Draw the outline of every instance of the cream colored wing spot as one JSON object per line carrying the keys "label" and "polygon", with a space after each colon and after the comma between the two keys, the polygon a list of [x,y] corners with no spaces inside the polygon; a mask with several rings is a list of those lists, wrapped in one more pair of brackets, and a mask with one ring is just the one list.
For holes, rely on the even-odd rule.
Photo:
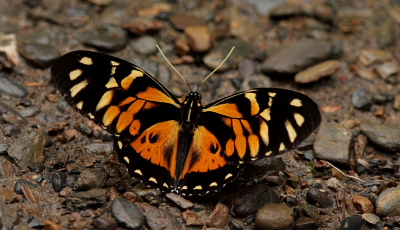
{"label": "cream colored wing spot", "polygon": [[267,147],[269,144],[269,128],[266,122],[261,122],[260,127],[260,135],[263,141],[263,142]]}
{"label": "cream colored wing spot", "polygon": [[112,67],[111,70],[111,74],[109,75],[114,75],[116,71],[116,67]]}
{"label": "cream colored wing spot", "polygon": [[272,151],[269,151],[265,153],[265,157],[266,155],[267,157],[271,155],[272,153]]}
{"label": "cream colored wing spot", "polygon": [[114,91],[112,90],[108,90],[110,91],[105,92],[99,101],[96,107],[96,111],[98,111],[102,109],[110,104],[112,100],[114,95]]}
{"label": "cream colored wing spot", "polygon": [[[129,164],[130,162],[129,158],[126,156],[122,158]],[[139,169],[139,171],[140,171],[140,170]]]}
{"label": "cream colored wing spot", "polygon": [[215,187],[219,185],[215,182],[213,182],[208,186],[211,187]]}
{"label": "cream colored wing spot", "polygon": [[111,77],[108,82],[105,86],[107,87],[105,88],[112,89],[110,88],[115,88],[119,87],[119,86],[114,77]]}
{"label": "cream colored wing spot", "polygon": [[132,70],[130,74],[121,81],[121,85],[123,89],[128,90],[133,82],[137,77],[144,77],[143,72],[136,70]]}
{"label": "cream colored wing spot", "polygon": [[297,134],[295,130],[289,120],[288,120],[285,122],[285,126],[289,136],[290,141],[292,144],[295,140],[297,136]]}
{"label": "cream colored wing spot", "polygon": [[93,60],[91,58],[87,57],[83,57],[79,62],[85,65],[92,65],[93,64]]}
{"label": "cream colored wing spot", "polygon": [[225,176],[225,180],[226,180],[233,176],[233,174],[229,173]]}
{"label": "cream colored wing spot", "polygon": [[284,151],[286,148],[285,144],[283,142],[280,144],[279,151]]}
{"label": "cream colored wing spot", "polygon": [[299,99],[296,98],[294,99],[290,102],[290,105],[297,107],[301,107],[302,105],[302,101]]}
{"label": "cream colored wing spot", "polygon": [[83,106],[83,101],[81,101],[77,103],[76,106],[79,110],[82,110]]}
{"label": "cream colored wing spot", "polygon": [[133,173],[140,174],[138,175],[143,176],[143,174],[141,170],[137,169],[133,171],[135,172]]}
{"label": "cream colored wing spot", "polygon": [[162,186],[166,188],[169,188],[167,184],[164,182]]}
{"label": "cream colored wing spot", "polygon": [[82,75],[83,72],[81,71],[83,70],[77,69],[72,71],[69,73],[70,80],[73,81],[75,80]]}
{"label": "cream colored wing spot", "polygon": [[150,177],[149,180],[149,181],[153,182],[157,184],[158,183],[156,179],[154,177]]}
{"label": "cream colored wing spot", "polygon": [[88,115],[90,119],[94,119],[95,118],[93,114],[92,113],[88,113]]}
{"label": "cream colored wing spot", "polygon": [[251,114],[254,115],[258,113],[260,109],[259,105],[256,99],[256,93],[246,93],[245,96],[250,102],[251,108]]}
{"label": "cream colored wing spot", "polygon": [[301,114],[297,113],[295,113],[294,116],[296,122],[299,127],[301,127],[305,120],[303,116]]}
{"label": "cream colored wing spot", "polygon": [[119,149],[122,149],[123,145],[124,144],[120,141],[117,142]]}
{"label": "cream colored wing spot", "polygon": [[271,107],[273,102],[273,97],[270,97],[269,99],[268,106]]}
{"label": "cream colored wing spot", "polygon": [[193,190],[202,190],[202,186],[200,185],[198,185],[194,187]]}
{"label": "cream colored wing spot", "polygon": [[275,97],[277,93],[271,92],[268,93],[270,97]]}
{"label": "cream colored wing spot", "polygon": [[113,66],[117,66],[121,64],[120,63],[115,61],[111,61],[111,65]]}
{"label": "cream colored wing spot", "polygon": [[182,190],[187,190],[188,188],[186,185],[182,187]]}
{"label": "cream colored wing spot", "polygon": [[75,85],[70,89],[71,97],[75,97],[78,93],[88,85],[88,81],[86,80],[83,81]]}
{"label": "cream colored wing spot", "polygon": [[260,112],[260,116],[266,120],[266,121],[270,121],[271,119],[271,114],[270,116],[271,111],[270,108],[266,108],[261,114]]}

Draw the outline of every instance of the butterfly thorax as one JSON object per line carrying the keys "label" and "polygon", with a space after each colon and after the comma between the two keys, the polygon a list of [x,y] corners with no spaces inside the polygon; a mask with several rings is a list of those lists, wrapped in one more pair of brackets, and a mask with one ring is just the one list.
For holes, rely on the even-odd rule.
{"label": "butterfly thorax", "polygon": [[183,104],[181,112],[181,122],[183,129],[187,126],[192,126],[197,124],[200,113],[202,109],[201,100],[201,95],[196,92],[192,92],[187,95],[187,96]]}

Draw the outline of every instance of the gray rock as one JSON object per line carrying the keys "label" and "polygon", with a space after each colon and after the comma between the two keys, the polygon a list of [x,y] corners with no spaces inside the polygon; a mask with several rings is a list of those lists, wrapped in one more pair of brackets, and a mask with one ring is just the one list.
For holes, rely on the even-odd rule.
{"label": "gray rock", "polygon": [[88,153],[93,154],[97,154],[101,152],[103,152],[107,154],[108,155],[112,153],[114,151],[113,144],[108,142],[103,142],[105,143],[92,143],[85,146],[85,149]]}
{"label": "gray rock", "polygon": [[309,39],[305,39],[295,43],[287,47],[283,48],[279,51],[273,54],[265,60],[262,64],[261,68],[263,72],[271,76],[278,77],[285,77],[292,76],[298,72],[312,65],[327,59],[332,55],[333,49],[333,44],[329,42],[325,41],[313,40]]}
{"label": "gray rock", "polygon": [[175,203],[182,208],[185,209],[193,208],[195,204],[186,199],[181,196],[180,196],[175,193],[169,193],[164,196],[166,197]]}
{"label": "gray rock", "polygon": [[364,89],[361,89],[354,92],[351,97],[351,101],[353,105],[356,109],[365,110],[369,110],[372,104],[372,96],[369,91],[368,91]]}
{"label": "gray rock", "polygon": [[0,92],[13,96],[22,98],[26,97],[27,93],[26,89],[22,86],[12,80],[1,74],[0,77]]}
{"label": "gray rock", "polygon": [[294,214],[293,209],[283,204],[277,204],[271,203],[273,204],[267,204],[258,210],[255,219],[255,223],[258,229],[262,230],[279,229],[291,229],[294,222]]}
{"label": "gray rock", "polygon": [[130,45],[133,49],[135,51],[140,54],[149,55],[153,54],[157,52],[157,48],[156,47],[157,41],[154,37],[150,36],[142,36],[138,38],[131,41],[130,44]]}
{"label": "gray rock", "polygon": [[364,135],[373,143],[384,150],[391,152],[399,152],[400,150],[400,131],[399,127],[391,125],[387,125],[374,123],[363,123],[360,127],[361,130]]}
{"label": "gray rock", "polygon": [[348,129],[338,124],[330,122],[331,123],[323,123],[320,128],[316,137],[314,145],[314,150],[316,158],[333,162],[339,163],[345,166],[350,167],[350,158],[352,157],[353,145],[353,133]]}
{"label": "gray rock", "polygon": [[24,43],[19,50],[22,56],[35,66],[41,68],[45,68],[50,66],[54,60],[55,60],[61,56],[59,50],[55,47],[51,45],[47,44],[33,43]]}
{"label": "gray rock", "polygon": [[145,221],[145,218],[139,206],[135,203],[133,203],[125,199],[121,198],[116,198],[113,202],[111,206],[111,211],[113,216],[118,223],[124,227],[125,227],[131,230],[137,230],[142,229],[143,226]]}
{"label": "gray rock", "polygon": [[6,154],[8,149],[10,146],[8,143],[0,143],[0,155],[2,155]]}
{"label": "gray rock", "polygon": [[323,78],[328,76],[334,73],[341,65],[340,61],[336,60],[328,60],[313,66],[301,71],[296,74],[294,79],[296,83],[303,84],[305,84],[318,81]]}
{"label": "gray rock", "polygon": [[125,47],[127,40],[127,32],[118,26],[114,25],[105,25],[100,27],[95,30],[89,30],[84,32],[80,35],[81,39],[81,42],[85,45],[97,48],[102,50],[109,51],[117,51]]}
{"label": "gray rock", "polygon": [[310,188],[310,190],[308,191],[306,196],[307,202],[320,208],[328,208],[333,206],[333,202],[331,198],[325,193],[319,190],[314,188]]}
{"label": "gray rock", "polygon": [[146,218],[146,226],[148,226],[150,230],[151,229],[161,229],[178,230],[182,230],[183,228],[182,227],[172,213],[168,212],[169,211],[159,209],[146,203],[139,203],[140,207],[143,213]]}
{"label": "gray rock", "polygon": [[353,216],[349,216],[344,219],[341,224],[339,230],[354,230],[361,229],[363,220],[361,216],[359,215],[351,215]]}
{"label": "gray rock", "polygon": [[30,107],[26,108],[19,110],[20,115],[26,118],[33,117],[40,113],[40,110],[37,108],[33,107]]}
{"label": "gray rock", "polygon": [[44,148],[46,141],[45,135],[39,132],[34,132],[27,135],[23,135],[17,139],[13,142],[8,150],[8,155],[13,159],[17,166],[23,169],[27,168],[29,164],[37,162],[44,162],[45,158],[44,153]]}
{"label": "gray rock", "polygon": [[87,190],[95,188],[102,188],[105,184],[106,183],[108,178],[108,174],[106,170],[102,168],[88,168],[83,170],[75,184],[74,187],[77,190]]}
{"label": "gray rock", "polygon": [[66,209],[69,211],[83,210],[92,207],[98,207],[103,204],[107,201],[107,190],[105,189],[93,189],[91,190],[79,192],[74,192],[70,194],[66,201]]}

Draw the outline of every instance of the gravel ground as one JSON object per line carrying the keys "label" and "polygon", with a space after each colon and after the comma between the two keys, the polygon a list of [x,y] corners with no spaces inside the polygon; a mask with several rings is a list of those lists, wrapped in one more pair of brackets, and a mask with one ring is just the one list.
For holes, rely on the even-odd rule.
{"label": "gravel ground", "polygon": [[[0,192],[0,226],[5,229],[250,229],[400,229],[400,161],[400,66],[400,1],[392,0],[377,1],[365,0],[348,1],[298,0],[285,1],[241,0],[138,1],[120,0],[1,0],[0,5]],[[217,66],[234,45],[235,51],[225,64],[200,89],[205,104],[240,91],[256,87],[276,87],[294,90],[308,95],[319,105],[322,115],[320,128],[294,150],[277,157],[264,159],[247,166],[236,181],[227,185],[221,192],[209,194],[203,197],[182,197],[145,187],[136,179],[129,176],[124,165],[118,161],[113,148],[112,135],[76,112],[64,101],[51,80],[49,68],[58,57],[70,51],[81,49],[107,53],[138,65],[154,76],[180,99],[190,90],[162,58],[156,48],[156,44],[160,45],[168,58],[194,88]]]}

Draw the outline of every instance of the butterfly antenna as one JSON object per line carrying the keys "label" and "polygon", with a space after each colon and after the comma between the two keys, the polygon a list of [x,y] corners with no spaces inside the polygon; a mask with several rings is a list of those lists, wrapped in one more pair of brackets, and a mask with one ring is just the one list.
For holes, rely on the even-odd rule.
{"label": "butterfly antenna", "polygon": [[172,68],[183,80],[187,85],[189,88],[191,92],[192,90],[190,86],[186,80],[181,74],[170,62],[166,57],[162,50],[161,49],[157,43],[156,46],[159,51],[163,57],[166,61]]}
{"label": "butterfly antenna", "polygon": [[207,75],[197,88],[195,92],[197,92],[197,91],[202,84],[212,75],[223,65],[233,52],[235,48],[235,46],[233,46],[230,51],[222,62],[208,75]]}

